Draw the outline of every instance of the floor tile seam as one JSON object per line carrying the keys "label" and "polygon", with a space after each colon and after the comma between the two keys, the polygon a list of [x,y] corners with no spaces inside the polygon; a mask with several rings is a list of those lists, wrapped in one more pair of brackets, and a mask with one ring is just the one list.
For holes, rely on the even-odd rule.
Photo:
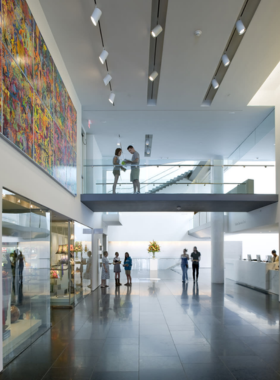
{"label": "floor tile seam", "polygon": [[[179,359],[182,369],[187,379],[187,374],[184,367],[179,354],[177,347],[175,344],[173,337],[168,324],[167,322],[164,314],[162,310],[163,315],[169,331],[170,335],[176,351],[178,359]],[[175,298],[174,295],[173,297]]]}

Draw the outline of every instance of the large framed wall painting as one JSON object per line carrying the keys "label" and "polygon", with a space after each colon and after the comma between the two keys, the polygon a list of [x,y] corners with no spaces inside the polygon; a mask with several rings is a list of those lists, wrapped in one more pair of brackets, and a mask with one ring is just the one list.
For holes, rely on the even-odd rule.
{"label": "large framed wall painting", "polygon": [[77,190],[77,113],[73,103],[42,35],[25,0],[0,0],[0,76],[1,86],[0,107],[1,133],[11,142],[63,186],[76,196]]}

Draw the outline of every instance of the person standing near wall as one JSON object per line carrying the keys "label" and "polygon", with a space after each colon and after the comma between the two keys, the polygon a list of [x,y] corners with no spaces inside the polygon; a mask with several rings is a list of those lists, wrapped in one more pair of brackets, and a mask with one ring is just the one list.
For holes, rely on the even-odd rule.
{"label": "person standing near wall", "polygon": [[115,279],[116,287],[123,285],[120,282],[120,276],[121,268],[120,266],[121,262],[119,258],[119,254],[117,251],[115,254],[115,258],[113,259],[114,271],[115,275]]}
{"label": "person standing near wall", "polygon": [[125,163],[127,163],[131,164],[131,174],[130,179],[133,184],[134,192],[135,193],[140,194],[140,184],[139,180],[140,174],[140,166],[139,168],[140,160],[140,154],[136,151],[132,145],[129,145],[127,149],[132,155],[132,157],[131,161],[129,160],[125,160]]}
{"label": "person standing near wall", "polygon": [[127,278],[127,284],[126,282],[125,286],[131,286],[131,275],[132,261],[131,257],[130,257],[128,252],[126,252],[125,255],[125,260],[123,265],[125,269],[125,271]]}
{"label": "person standing near wall", "polygon": [[[191,255],[192,264],[193,274],[193,281],[198,281],[199,271],[199,262],[201,258],[201,254],[202,253],[198,252],[197,247],[194,247],[193,252]],[[195,272],[196,274],[196,280],[195,277]]]}
{"label": "person standing near wall", "polygon": [[272,254],[273,258],[272,261],[275,262],[279,262],[279,257],[276,252],[276,250],[272,250]]}
{"label": "person standing near wall", "polygon": [[187,251],[186,247],[183,251],[183,254],[181,256],[181,260],[182,278],[182,282],[188,282],[188,266],[189,254],[188,256]]}
{"label": "person standing near wall", "polygon": [[108,287],[108,285],[106,285],[106,280],[109,279],[110,279],[109,265],[110,265],[108,258],[107,260],[108,254],[108,252],[106,251],[104,251],[102,261],[102,269],[101,278],[102,282],[101,287],[102,288]]}

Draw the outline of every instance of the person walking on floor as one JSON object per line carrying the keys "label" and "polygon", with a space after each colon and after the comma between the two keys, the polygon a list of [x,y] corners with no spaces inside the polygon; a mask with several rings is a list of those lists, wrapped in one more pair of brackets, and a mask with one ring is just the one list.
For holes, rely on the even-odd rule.
{"label": "person walking on floor", "polygon": [[140,163],[140,156],[138,152],[136,151],[132,145],[129,145],[127,149],[132,155],[132,159],[130,160],[125,160],[124,159],[125,163],[131,164],[131,172],[130,179],[133,184],[134,193],[140,194],[140,181],[139,183],[140,169],[139,165]]}
{"label": "person walking on floor", "polygon": [[115,254],[115,258],[113,260],[114,270],[115,276],[115,280],[116,286],[121,286],[122,284],[120,283],[120,279],[121,265],[120,267],[121,262],[119,258],[119,254],[117,251]]}
{"label": "person walking on floor", "polygon": [[[192,264],[193,274],[193,281],[198,281],[199,273],[199,262],[201,257],[201,253],[199,251],[198,253],[197,247],[194,247],[193,251],[191,255]],[[195,277],[195,272],[196,274],[196,280]]]}
{"label": "person walking on floor", "polygon": [[186,247],[183,251],[183,254],[181,256],[181,260],[182,278],[182,282],[188,282],[188,268],[189,254],[188,256],[187,251]]}
{"label": "person walking on floor", "polygon": [[101,282],[101,288],[109,287],[106,284],[106,280],[109,279],[110,279],[109,265],[110,265],[109,261],[107,257],[108,257],[108,252],[106,251],[104,251],[102,261],[102,265]]}
{"label": "person walking on floor", "polygon": [[125,286],[131,286],[131,275],[132,261],[131,257],[130,257],[128,252],[125,253],[125,258],[123,266],[124,266],[126,275],[127,277],[127,284],[126,282]]}
{"label": "person walking on floor", "polygon": [[113,159],[113,163],[114,167],[113,170],[114,180],[113,189],[112,193],[115,194],[116,192],[116,188],[120,175],[120,170],[124,171],[125,173],[126,169],[120,164],[120,157],[122,153],[122,149],[121,148],[117,148],[115,151],[115,155]]}

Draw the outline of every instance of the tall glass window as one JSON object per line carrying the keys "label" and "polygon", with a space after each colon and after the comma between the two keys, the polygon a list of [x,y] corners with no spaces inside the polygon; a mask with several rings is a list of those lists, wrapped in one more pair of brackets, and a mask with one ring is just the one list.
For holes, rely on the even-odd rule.
{"label": "tall glass window", "polygon": [[47,330],[50,326],[50,214],[49,210],[25,198],[6,190],[2,190],[2,251],[3,255],[2,262],[3,321],[3,360],[4,366]]}

